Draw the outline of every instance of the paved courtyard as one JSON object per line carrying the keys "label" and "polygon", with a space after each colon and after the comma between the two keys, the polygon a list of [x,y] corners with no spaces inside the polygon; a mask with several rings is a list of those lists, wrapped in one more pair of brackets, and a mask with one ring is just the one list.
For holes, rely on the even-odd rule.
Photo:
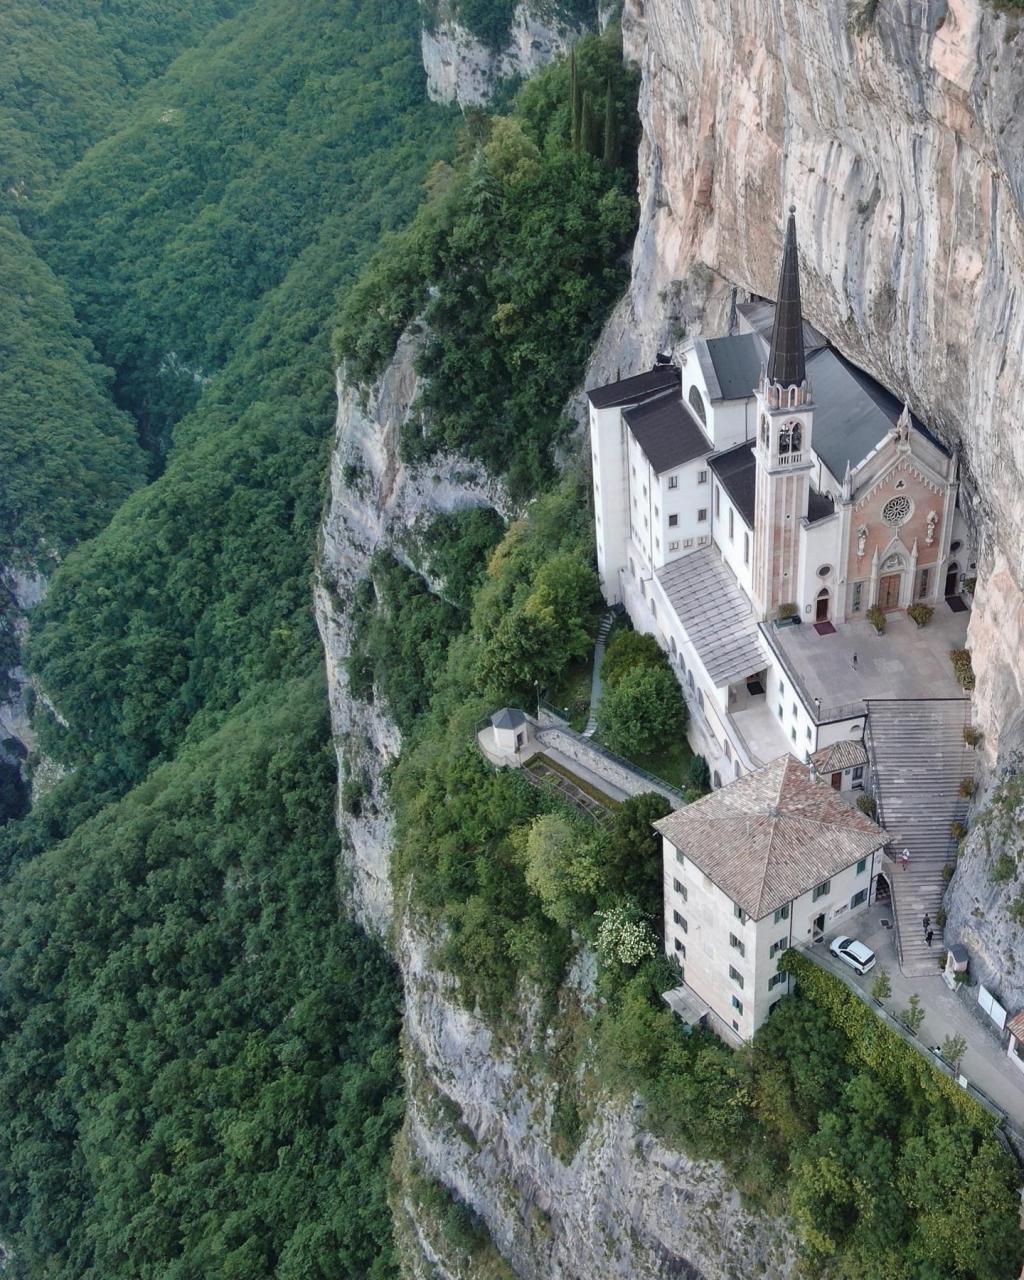
{"label": "paved courtyard", "polygon": [[839,625],[833,635],[819,636],[811,624],[778,628],[769,625],[764,628],[770,642],[782,655],[789,668],[797,672],[811,699],[820,698],[823,707],[852,703],[864,699],[956,698],[966,696],[954,677],[949,651],[965,646],[969,612],[954,614],[944,601],[937,606],[932,620],[921,629],[902,613],[888,614],[885,633],[878,635],[867,621],[855,621]]}
{"label": "paved courtyard", "polygon": [[[884,921],[892,922],[892,914],[886,905],[875,905],[842,928],[833,929],[822,942],[807,949],[816,962],[848,980],[867,995],[880,967],[889,972],[893,995],[883,1003],[889,1013],[897,1015],[907,1007],[910,995],[917,992],[926,1015],[917,1039],[922,1047],[939,1046],[945,1038],[962,1034],[968,1046],[960,1065],[960,1074],[985,1094],[1010,1117],[1018,1130],[1024,1131],[1024,1075],[1007,1057],[1005,1045],[1000,1043],[994,1025],[989,1031],[985,1017],[976,1006],[976,987],[958,995],[948,989],[939,972],[939,959],[945,950],[935,946],[935,976],[905,977],[900,971],[896,951],[895,928],[885,927]],[[848,929],[876,953],[876,968],[863,977],[830,955],[827,942]]]}

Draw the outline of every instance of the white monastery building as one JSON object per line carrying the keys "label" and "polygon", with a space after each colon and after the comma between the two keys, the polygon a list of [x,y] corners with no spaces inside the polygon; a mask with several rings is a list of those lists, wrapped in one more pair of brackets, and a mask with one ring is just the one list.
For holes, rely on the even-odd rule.
{"label": "white monastery building", "polygon": [[666,950],[678,962],[683,982],[737,1035],[748,1040],[763,1022],[775,1002],[788,992],[791,979],[777,968],[783,951],[823,932],[828,922],[866,906],[887,833],[789,754],[654,823],[664,840]]}
{"label": "white monastery building", "polygon": [[[960,597],[962,581],[974,569],[967,524],[958,508],[958,462],[909,408],[829,345],[802,317],[794,210],[789,211],[777,300],[739,305],[737,331],[719,338],[693,337],[649,371],[589,391],[598,568],[605,600],[626,610],[637,630],[653,634],[670,657],[688,702],[690,743],[708,762],[714,793],[655,824],[664,838],[666,952],[680,963],[685,985],[730,1031],[747,1040],[787,986],[776,959],[786,947],[816,941],[873,900],[887,833],[851,803],[867,784],[874,718],[908,700],[947,700],[946,721],[963,726],[966,703],[950,668],[949,652],[964,645],[966,605]],[[904,962],[908,921],[941,904],[948,817],[896,890]],[[918,630],[905,611],[917,604],[936,610],[935,623]]]}
{"label": "white monastery building", "polygon": [[[967,526],[957,507],[957,462],[906,406],[827,344],[801,316],[795,218],[789,214],[777,304],[756,301],[738,306],[739,332],[721,338],[691,338],[673,363],[589,391],[598,569],[606,602],[624,606],[638,630],[654,633],[675,663],[690,704],[693,745],[706,759],[717,787],[789,751],[803,759],[864,733],[864,703],[855,650],[837,679],[827,675],[828,660],[841,654],[814,647],[816,634],[865,617],[872,606],[897,612],[916,602],[934,606],[957,593],[966,568]],[[864,756],[840,769],[840,786],[853,786]]]}

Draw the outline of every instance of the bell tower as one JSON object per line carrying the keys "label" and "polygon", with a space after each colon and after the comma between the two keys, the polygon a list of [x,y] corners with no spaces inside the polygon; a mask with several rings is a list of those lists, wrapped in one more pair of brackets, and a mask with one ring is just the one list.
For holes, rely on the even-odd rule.
{"label": "bell tower", "polygon": [[769,355],[756,394],[758,414],[757,424],[752,592],[765,619],[781,604],[796,601],[800,544],[800,521],[807,516],[812,459],[813,408],[806,373],[794,206],[789,212]]}

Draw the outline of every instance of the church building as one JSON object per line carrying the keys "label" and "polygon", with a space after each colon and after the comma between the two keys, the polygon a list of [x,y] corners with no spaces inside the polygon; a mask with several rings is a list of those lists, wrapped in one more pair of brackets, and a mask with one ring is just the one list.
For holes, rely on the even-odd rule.
{"label": "church building", "polygon": [[[662,357],[652,370],[589,391],[598,568],[606,602],[624,606],[637,629],[655,634],[675,665],[691,710],[691,735],[719,787],[786,753],[823,763],[840,789],[862,785],[866,757],[861,747],[869,689],[849,637],[875,607],[895,620],[915,603],[936,606],[957,594],[968,563],[967,527],[957,507],[957,461],[908,407],[832,347],[802,316],[795,214],[789,213],[776,303],[757,301],[739,305],[737,331],[723,337],[689,339],[671,362]],[[848,638],[827,649],[814,641],[845,629]]]}

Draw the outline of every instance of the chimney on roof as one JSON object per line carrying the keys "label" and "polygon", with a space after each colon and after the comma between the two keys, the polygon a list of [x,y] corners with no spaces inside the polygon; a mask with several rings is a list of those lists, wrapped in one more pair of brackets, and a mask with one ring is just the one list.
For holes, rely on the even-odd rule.
{"label": "chimney on roof", "polygon": [[802,313],[800,293],[798,253],[796,239],[795,206],[791,206],[789,210],[767,369],[768,382],[780,384],[785,387],[802,385],[806,378]]}

